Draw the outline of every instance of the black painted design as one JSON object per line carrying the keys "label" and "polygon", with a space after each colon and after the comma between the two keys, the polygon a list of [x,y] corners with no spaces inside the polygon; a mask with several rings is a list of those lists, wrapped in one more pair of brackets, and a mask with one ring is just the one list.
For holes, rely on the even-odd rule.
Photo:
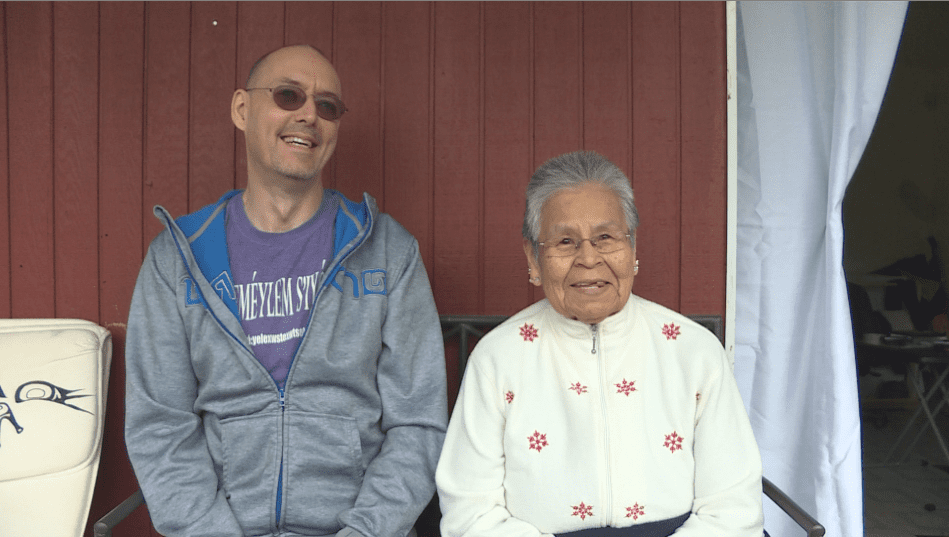
{"label": "black painted design", "polygon": [[66,402],[70,399],[86,397],[90,395],[70,395],[80,390],[68,390],[64,389],[45,381],[31,381],[23,384],[18,388],[15,396],[16,402],[43,400],[58,403],[89,414],[93,413],[80,408]]}
{"label": "black painted design", "polygon": [[11,409],[8,404],[0,402],[0,426],[2,426],[3,421],[9,420],[18,434],[22,433],[24,429],[17,422],[13,414]]}
{"label": "black painted design", "polygon": [[[93,413],[69,403],[69,400],[78,398],[89,397],[89,394],[76,394],[80,389],[68,390],[46,381],[29,381],[22,384],[17,390],[14,398],[17,403],[25,403],[35,401],[44,401],[56,403],[92,415]],[[18,423],[13,413],[12,407],[6,402],[0,401],[0,432],[2,432],[4,422],[9,421],[18,435],[26,429]],[[7,398],[7,397],[0,387],[0,398]]]}

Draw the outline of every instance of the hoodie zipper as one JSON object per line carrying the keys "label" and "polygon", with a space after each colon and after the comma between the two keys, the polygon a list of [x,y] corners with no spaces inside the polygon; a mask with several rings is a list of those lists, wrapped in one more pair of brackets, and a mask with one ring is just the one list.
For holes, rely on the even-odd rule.
{"label": "hoodie zipper", "polygon": [[285,418],[285,393],[284,388],[278,387],[280,408],[281,412],[280,417],[281,445],[281,458],[278,475],[278,482],[276,504],[275,508],[276,514],[276,525],[279,529],[280,521],[280,516],[282,505],[282,483],[283,465],[284,461],[283,456],[283,446],[285,443],[284,422]]}
{"label": "hoodie zipper", "polygon": [[[282,480],[284,460],[283,455],[285,440],[284,424],[285,416],[285,389],[290,380],[289,375],[297,356],[303,344],[302,339],[291,361],[288,371],[288,375],[283,388],[278,386],[279,398],[281,413],[280,425],[281,433],[281,460],[279,469],[277,495],[275,507],[276,513],[276,524],[278,532],[280,527],[280,515],[282,508]],[[334,264],[329,272],[324,272],[324,278],[330,274],[335,274],[336,267],[342,264],[367,238],[372,227],[373,221],[371,211],[367,211],[366,231],[360,240],[341,257],[338,263]],[[310,318],[307,323],[307,330],[309,330],[309,324],[316,310],[318,300],[327,286],[325,279],[321,284],[314,299]],[[271,378],[276,386],[276,381]]]}

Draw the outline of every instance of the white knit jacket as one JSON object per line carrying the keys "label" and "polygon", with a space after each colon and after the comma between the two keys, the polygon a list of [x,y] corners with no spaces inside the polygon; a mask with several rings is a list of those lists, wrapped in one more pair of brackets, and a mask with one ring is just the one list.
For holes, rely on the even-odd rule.
{"label": "white knit jacket", "polygon": [[762,533],[761,464],[759,452],[726,355],[719,341],[706,328],[662,306],[632,295],[622,311],[593,326],[562,317],[545,299],[516,314],[485,336],[473,351],[452,417],[435,477],[442,511],[441,533],[446,537],[515,536],[532,537],[600,527],[623,527],[692,514],[675,536],[761,537]]}

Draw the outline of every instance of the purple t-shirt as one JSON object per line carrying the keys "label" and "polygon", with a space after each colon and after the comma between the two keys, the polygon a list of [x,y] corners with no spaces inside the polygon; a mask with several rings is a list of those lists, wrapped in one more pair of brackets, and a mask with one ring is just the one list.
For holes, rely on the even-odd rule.
{"label": "purple t-shirt", "polygon": [[255,228],[246,215],[241,195],[235,195],[227,204],[226,234],[233,281],[243,329],[249,338],[254,354],[280,387],[284,386],[293,357],[303,337],[316,294],[317,284],[324,268],[331,261],[334,220],[339,202],[334,194],[324,191],[322,203],[316,214],[301,226],[283,233],[268,233]]}

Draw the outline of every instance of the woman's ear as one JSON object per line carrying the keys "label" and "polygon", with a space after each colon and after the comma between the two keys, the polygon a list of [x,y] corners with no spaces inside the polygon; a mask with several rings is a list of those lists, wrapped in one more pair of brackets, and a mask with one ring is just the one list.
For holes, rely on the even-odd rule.
{"label": "woman's ear", "polygon": [[249,95],[244,89],[236,89],[232,98],[231,113],[232,121],[239,130],[246,131],[246,127],[248,104],[247,99]]}
{"label": "woman's ear", "polygon": [[527,259],[529,279],[530,283],[536,286],[542,286],[542,277],[539,263],[534,252],[534,246],[532,242],[526,239],[523,239],[523,248]]}

